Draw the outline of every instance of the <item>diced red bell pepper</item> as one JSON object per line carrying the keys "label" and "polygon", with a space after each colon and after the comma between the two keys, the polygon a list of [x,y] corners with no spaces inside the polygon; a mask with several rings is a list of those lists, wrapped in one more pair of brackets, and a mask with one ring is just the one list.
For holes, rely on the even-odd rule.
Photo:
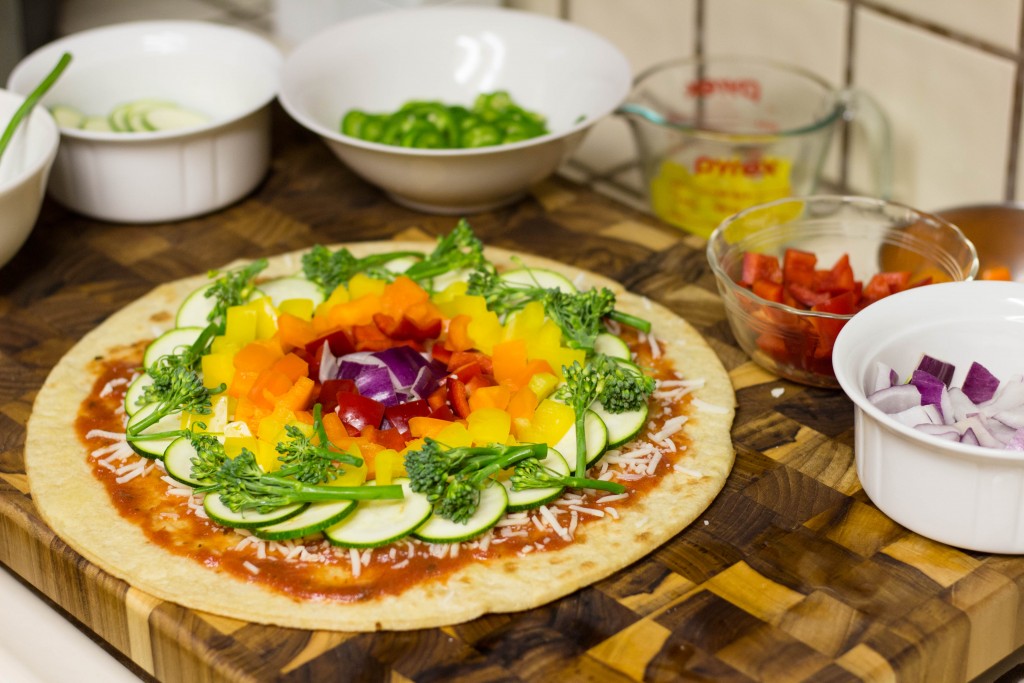
{"label": "diced red bell pepper", "polygon": [[429,417],[436,419],[450,421],[454,421],[457,419],[451,408],[446,404],[434,410],[433,409]]}
{"label": "diced red bell pepper", "polygon": [[434,343],[431,349],[431,358],[443,364],[447,367],[453,354],[453,352],[442,344],[438,343]]}
{"label": "diced red bell pepper", "polygon": [[468,392],[464,383],[457,377],[453,375],[449,375],[446,379],[446,385],[448,397],[448,403],[455,414],[460,418],[465,418],[469,416],[471,409],[468,400]]}
{"label": "diced red bell pepper", "polygon": [[338,406],[338,414],[343,424],[350,426],[361,432],[366,426],[379,427],[384,417],[385,411],[385,406],[379,402],[356,393],[340,392],[337,394]]}
{"label": "diced red bell pepper", "polygon": [[750,287],[759,282],[766,282],[781,284],[783,275],[777,256],[752,252],[746,252],[743,258],[741,279],[740,284]]}
{"label": "diced red bell pepper", "polygon": [[332,412],[337,408],[338,404],[337,394],[342,393],[358,393],[354,380],[350,379],[331,379],[325,381],[320,387],[319,393],[316,401],[320,403],[324,412]]}
{"label": "diced red bell pepper", "polygon": [[810,287],[795,282],[786,285],[786,289],[801,306],[803,308],[810,308],[824,302],[829,300],[830,296],[828,292],[824,292],[816,291]]}
{"label": "diced red bell pepper", "polygon": [[442,323],[441,318],[436,318],[426,321],[417,321],[403,315],[400,319],[396,319],[383,313],[375,313],[372,320],[382,332],[389,337],[396,340],[409,340],[420,341],[436,338],[441,333]]}
{"label": "diced red bell pepper", "polygon": [[483,368],[480,362],[474,360],[458,367],[450,370],[451,374],[455,376],[464,383],[471,381],[475,377],[479,375],[483,372]]}
{"label": "diced red bell pepper", "polygon": [[784,254],[783,261],[783,282],[788,286],[792,284],[798,284],[809,287],[813,287],[814,283],[817,258],[813,253],[791,248],[787,248]]}
{"label": "diced red bell pepper", "polygon": [[491,357],[484,353],[477,351],[455,351],[449,360],[448,365],[448,371],[451,372],[462,366],[472,362],[476,362],[480,364],[483,373],[489,374],[493,375],[493,363]]}
{"label": "diced red bell pepper", "polygon": [[395,428],[403,432],[409,432],[409,427],[408,422],[413,417],[426,417],[430,415],[431,409],[427,401],[423,399],[418,399],[395,405],[386,407],[384,413],[384,424]]}
{"label": "diced red bell pepper", "polygon": [[751,286],[752,292],[756,295],[766,300],[778,303],[783,303],[784,292],[782,284],[773,282],[766,280],[755,280]]}

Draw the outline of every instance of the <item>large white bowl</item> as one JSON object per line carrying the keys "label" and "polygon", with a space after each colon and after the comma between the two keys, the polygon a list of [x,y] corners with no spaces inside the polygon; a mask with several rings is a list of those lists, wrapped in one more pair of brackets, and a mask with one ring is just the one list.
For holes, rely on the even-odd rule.
{"label": "large white bowl", "polygon": [[199,127],[175,131],[130,133],[100,132],[62,128],[62,145],[53,171],[50,192],[56,200],[81,213],[103,220],[144,223],[182,219],[216,210],[249,194],[266,174],[270,157],[270,104],[277,93],[281,54],[269,41],[235,28],[195,21],[153,21],[120,24],[81,32],[52,42],[25,57],[15,68],[7,81],[12,92],[29,93],[66,50],[74,59],[43,101],[43,105],[68,104],[86,113],[107,114],[118,104],[148,98],[168,100],[206,114],[210,122]]}
{"label": "large white bowl", "polygon": [[[330,149],[357,174],[386,191],[395,201],[424,211],[453,214],[485,210],[515,201],[533,184],[550,175],[594,123],[614,110],[629,93],[631,70],[623,54],[607,40],[577,25],[531,13],[506,9],[457,6],[394,10],[362,17],[333,26],[298,46],[285,61],[279,98],[285,110],[302,125],[321,136]],[[368,142],[339,133],[342,115],[352,108],[381,113],[393,112],[409,100],[438,100],[448,104],[471,105],[477,93],[507,90],[519,106],[546,116],[551,134],[513,144],[466,150],[409,149]]]}
{"label": "large white bowl", "polygon": [[[47,182],[59,145],[59,134],[56,124],[47,111],[38,106],[21,122],[0,162],[0,266],[6,264],[26,241],[36,222],[45,193]],[[24,96],[0,90],[0,132],[4,129],[25,100]]]}
{"label": "large white bowl", "polygon": [[1024,283],[971,281],[938,284],[906,291],[875,302],[852,318],[840,333],[832,353],[836,379],[855,405],[855,456],[858,475],[865,492],[881,511],[910,530],[935,540],[971,550],[998,553],[1024,553],[1024,453],[992,449],[946,441],[898,423],[866,400],[866,391],[879,361],[897,370],[904,381],[925,354],[957,365],[951,385],[958,387],[973,360],[984,365],[1001,380],[1024,372]]}

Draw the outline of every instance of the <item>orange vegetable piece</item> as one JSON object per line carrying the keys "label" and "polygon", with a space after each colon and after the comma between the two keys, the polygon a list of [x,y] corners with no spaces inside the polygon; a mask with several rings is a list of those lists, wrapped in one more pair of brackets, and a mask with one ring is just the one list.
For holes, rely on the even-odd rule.
{"label": "orange vegetable piece", "polygon": [[514,421],[518,419],[522,419],[531,420],[539,402],[537,395],[528,387],[524,386],[513,394],[511,396],[506,409],[509,413]]}
{"label": "orange vegetable piece", "polygon": [[400,318],[406,310],[416,304],[429,299],[429,294],[413,280],[406,276],[397,276],[394,281],[385,286],[381,297],[379,310],[396,319]]}
{"label": "orange vegetable piece", "polygon": [[484,408],[496,408],[502,410],[506,410],[509,404],[511,397],[511,393],[507,386],[501,385],[477,388],[469,396],[468,400],[471,411],[475,411]]}
{"label": "orange vegetable piece", "polygon": [[1012,276],[1008,267],[1004,266],[997,266],[995,267],[989,267],[982,270],[979,279],[984,280],[1003,280],[1007,281],[1012,280]]}
{"label": "orange vegetable piece", "polygon": [[293,353],[288,353],[274,363],[270,370],[278,372],[287,377],[293,382],[297,380],[301,377],[307,377],[309,368],[307,362]]}
{"label": "orange vegetable piece", "polygon": [[352,301],[336,305],[329,310],[326,316],[327,328],[348,328],[358,325],[371,324],[374,314],[381,310],[381,295],[367,294]]}
{"label": "orange vegetable piece", "polygon": [[449,323],[447,339],[447,346],[454,351],[465,351],[473,348],[473,342],[469,335],[468,331],[469,325],[472,320],[470,316],[464,314],[460,314],[453,317]]}
{"label": "orange vegetable piece", "polygon": [[277,403],[279,406],[283,406],[294,411],[301,411],[308,407],[316,393],[315,381],[307,377],[299,377],[289,390],[281,396]]}
{"label": "orange vegetable piece", "polygon": [[527,361],[527,348],[525,339],[513,339],[496,344],[493,348],[492,357],[493,376],[499,383],[508,382],[516,386],[521,386],[518,380],[525,373]]}
{"label": "orange vegetable piece", "polygon": [[409,430],[412,437],[417,438],[421,437],[434,436],[453,422],[429,417],[416,416],[409,419]]}
{"label": "orange vegetable piece", "polygon": [[293,348],[303,348],[318,337],[312,323],[289,313],[281,313],[278,318],[278,334],[282,346],[288,349]]}
{"label": "orange vegetable piece", "polygon": [[259,372],[269,367],[284,354],[276,343],[269,343],[265,340],[257,340],[247,344],[236,353],[233,362],[235,368],[239,371],[254,371]]}

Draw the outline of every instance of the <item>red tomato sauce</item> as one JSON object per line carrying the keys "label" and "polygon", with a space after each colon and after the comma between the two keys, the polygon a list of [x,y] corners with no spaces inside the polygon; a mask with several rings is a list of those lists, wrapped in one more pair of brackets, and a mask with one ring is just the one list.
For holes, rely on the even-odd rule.
{"label": "red tomato sauce", "polygon": [[[88,456],[93,474],[104,486],[111,502],[122,516],[141,529],[151,542],[176,555],[187,557],[206,566],[299,599],[327,599],[347,602],[371,599],[383,595],[395,595],[423,581],[444,580],[454,572],[472,562],[481,562],[533,552],[546,552],[586,540],[586,526],[599,518],[590,514],[578,514],[574,540],[567,540],[551,529],[528,523],[516,527],[517,535],[504,536],[497,530],[488,545],[478,541],[461,543],[456,554],[449,545],[443,555],[437,547],[432,554],[428,543],[402,540],[370,552],[369,562],[359,562],[357,574],[350,550],[331,546],[320,536],[277,544],[255,540],[196,514],[190,496],[171,494],[171,481],[155,461],[147,466],[146,474],[119,482],[118,468],[124,463],[102,464],[108,456]],[[90,396],[81,404],[75,428],[89,454],[112,444],[108,437],[89,433],[97,430],[124,434],[123,399],[128,382],[138,370],[141,354],[137,359],[96,361],[97,375]],[[586,493],[577,505],[609,514],[629,515],[629,508],[666,475],[691,444],[681,432],[671,437],[677,445],[675,453],[664,453],[654,473],[625,483],[631,495],[606,504],[597,500],[608,493]],[[626,337],[640,364],[658,379],[677,379],[672,363],[662,355],[655,358],[649,344],[627,331]],[[670,418],[689,413],[689,398],[666,407],[655,403],[644,437],[659,432]],[[289,560],[285,555],[289,552],[298,556]]]}

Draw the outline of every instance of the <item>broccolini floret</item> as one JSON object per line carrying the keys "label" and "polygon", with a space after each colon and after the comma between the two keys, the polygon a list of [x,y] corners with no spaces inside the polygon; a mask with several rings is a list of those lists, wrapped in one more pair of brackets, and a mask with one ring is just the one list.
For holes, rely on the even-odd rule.
{"label": "broccolini floret", "polygon": [[654,391],[656,381],[631,366],[623,364],[603,354],[594,354],[585,365],[575,362],[570,366],[563,366],[564,383],[556,392],[555,397],[564,402],[574,410],[576,437],[576,451],[575,476],[584,478],[587,464],[585,425],[586,412],[598,401],[610,412],[619,413],[640,409]]}
{"label": "broccolini floret", "polygon": [[651,330],[649,321],[615,310],[616,296],[609,288],[597,288],[576,292],[568,292],[553,288],[545,288],[541,285],[506,281],[492,270],[482,269],[471,273],[467,294],[482,296],[487,302],[488,308],[501,316],[520,310],[530,302],[537,301],[543,305],[546,315],[558,325],[569,347],[593,352],[595,340],[604,329],[604,319],[608,318],[646,332]]}
{"label": "broccolini floret", "polygon": [[585,488],[603,490],[615,494],[623,493],[627,489],[623,485],[616,482],[597,479],[583,478],[572,475],[563,475],[547,467],[535,459],[521,461],[515,468],[511,477],[512,490],[517,490],[556,487]]}
{"label": "broccolini floret", "polygon": [[428,437],[419,449],[411,450],[405,455],[405,467],[410,479],[410,488],[415,492],[424,494],[435,507],[435,512],[442,517],[458,523],[466,523],[476,510],[479,504],[481,489],[494,483],[492,477],[500,471],[514,466],[527,459],[545,458],[548,446],[542,443],[511,446],[499,444],[468,447],[448,447]]}

